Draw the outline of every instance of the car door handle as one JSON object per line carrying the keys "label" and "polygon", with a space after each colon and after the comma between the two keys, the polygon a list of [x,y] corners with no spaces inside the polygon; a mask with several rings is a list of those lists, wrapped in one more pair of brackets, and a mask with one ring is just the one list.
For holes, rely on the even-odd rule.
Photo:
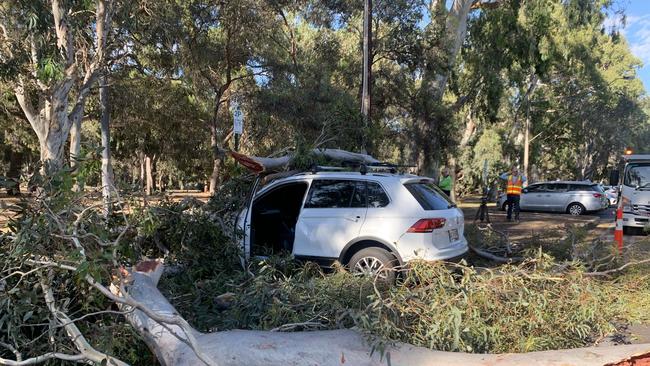
{"label": "car door handle", "polygon": [[551,197],[551,195],[549,194],[544,195],[547,197]]}
{"label": "car door handle", "polygon": [[361,217],[360,216],[356,216],[352,217],[353,216],[344,217],[346,218],[346,219],[354,222],[358,222]]}

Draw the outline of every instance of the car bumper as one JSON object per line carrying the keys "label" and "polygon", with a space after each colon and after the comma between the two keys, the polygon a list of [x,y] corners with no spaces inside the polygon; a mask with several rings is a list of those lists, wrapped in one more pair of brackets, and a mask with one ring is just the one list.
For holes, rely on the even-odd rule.
{"label": "car bumper", "polygon": [[[402,257],[405,263],[412,260],[439,261],[449,261],[466,254],[469,251],[467,239],[463,236],[459,240],[444,248],[438,248],[433,245],[428,246],[425,248],[419,248],[415,250],[409,250],[407,249]],[[399,243],[397,246],[400,250],[406,248],[399,248]]]}
{"label": "car bumper", "polygon": [[609,207],[609,201],[607,200],[608,201],[602,200],[604,201],[592,202],[588,202],[584,204],[586,211],[592,212],[599,211],[606,209]]}
{"label": "car bumper", "polygon": [[624,213],[623,216],[623,226],[643,228],[650,224],[650,217],[646,216],[638,215],[636,215],[632,213]]}

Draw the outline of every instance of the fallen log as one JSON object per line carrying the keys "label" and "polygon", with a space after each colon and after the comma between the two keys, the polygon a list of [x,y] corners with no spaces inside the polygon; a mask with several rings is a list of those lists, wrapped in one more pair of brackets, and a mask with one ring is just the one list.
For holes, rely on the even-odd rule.
{"label": "fallen log", "polygon": [[[259,173],[276,172],[284,170],[288,168],[294,157],[292,153],[279,157],[272,157],[274,158],[250,156],[231,151],[229,153],[236,161],[255,173]],[[379,163],[379,160],[367,154],[355,153],[338,149],[313,149],[311,153],[318,156],[322,156],[332,160],[344,162],[349,162],[361,164],[372,164]]]}
{"label": "fallen log", "polygon": [[[202,355],[210,358],[210,363],[222,366],[246,365],[250,366],[297,365],[355,365],[363,366],[386,365],[430,366],[439,365],[465,365],[469,366],[490,365],[496,366],[535,365],[542,366],[640,365],[650,363],[650,344],[598,347],[513,354],[473,354],[437,351],[400,343],[386,348],[383,356],[376,352],[371,354],[366,338],[353,330],[335,330],[300,332],[280,332],[237,330],[224,331],[205,334],[192,329],[192,333]],[[185,333],[179,326],[158,323],[139,309],[127,314],[128,320],[143,337],[162,365],[174,365],[178,366],[203,364],[185,338]],[[174,316],[179,315],[175,309],[156,287],[164,266],[157,262],[150,262],[147,266],[139,266],[142,271],[134,271],[128,293],[136,301],[164,316]]]}

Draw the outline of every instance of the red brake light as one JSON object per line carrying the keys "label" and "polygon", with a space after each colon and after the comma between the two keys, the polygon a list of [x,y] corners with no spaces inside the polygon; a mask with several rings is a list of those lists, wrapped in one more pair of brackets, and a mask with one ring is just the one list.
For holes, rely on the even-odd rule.
{"label": "red brake light", "polygon": [[595,193],[592,195],[596,198],[601,198],[602,196],[602,194],[600,193]]}
{"label": "red brake light", "polygon": [[431,232],[435,229],[443,227],[446,223],[446,219],[442,218],[430,218],[428,219],[423,219],[419,220],[408,229],[407,232],[412,233],[427,233]]}

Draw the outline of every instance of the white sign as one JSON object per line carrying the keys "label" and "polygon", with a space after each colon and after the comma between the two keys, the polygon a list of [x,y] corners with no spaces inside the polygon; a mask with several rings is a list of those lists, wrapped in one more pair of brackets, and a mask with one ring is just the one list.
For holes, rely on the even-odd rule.
{"label": "white sign", "polygon": [[243,113],[240,109],[237,103],[234,107],[233,110],[233,132],[240,135],[243,134]]}

